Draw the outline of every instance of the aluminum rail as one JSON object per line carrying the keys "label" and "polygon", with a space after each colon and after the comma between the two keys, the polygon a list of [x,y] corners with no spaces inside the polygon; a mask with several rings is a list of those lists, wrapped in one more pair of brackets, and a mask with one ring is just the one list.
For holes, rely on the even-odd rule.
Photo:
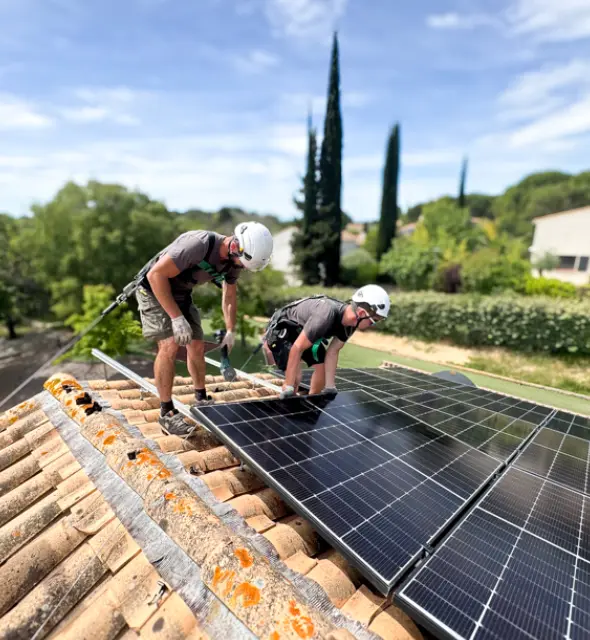
{"label": "aluminum rail", "polygon": [[[93,348],[91,354],[129,379],[137,383],[143,389],[153,394],[157,397],[158,393],[156,386],[127,367],[115,360],[98,349]],[[191,411],[192,408],[172,397],[175,408],[184,416],[193,420],[195,419],[194,412],[198,412],[198,408]],[[205,416],[202,416],[203,422],[206,422]],[[207,426],[203,425],[207,430],[211,430]],[[200,411],[199,416],[201,417]]]}
{"label": "aluminum rail", "polygon": [[[278,394],[280,394],[282,390],[279,386],[273,384],[265,380],[258,378],[255,376],[244,372],[238,369],[234,369],[238,377],[252,382],[256,384],[264,387]],[[208,357],[205,357],[205,362],[220,369],[221,367],[220,363]]]}

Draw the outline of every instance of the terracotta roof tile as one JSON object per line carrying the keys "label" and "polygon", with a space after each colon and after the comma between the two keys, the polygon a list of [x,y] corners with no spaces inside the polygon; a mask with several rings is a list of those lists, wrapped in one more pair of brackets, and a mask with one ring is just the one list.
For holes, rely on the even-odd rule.
{"label": "terracotta roof tile", "polygon": [[[185,469],[200,478],[218,500],[270,542],[288,567],[320,585],[334,604],[353,618],[389,637],[392,620],[401,628],[390,609],[377,615],[379,598],[370,592],[344,558],[332,550],[315,556],[325,546],[308,521],[292,514],[280,497],[247,468],[239,467],[236,459],[213,435],[198,425],[189,439],[166,436],[158,425],[159,401],[130,381],[91,381],[88,386],[123,414],[124,422],[108,412],[87,416],[84,410],[92,407],[83,399],[84,389],[69,376],[59,375],[49,380],[47,387],[78,425],[82,436],[104,455],[104,461],[143,501],[145,513],[200,566],[202,580],[221,602],[258,636],[266,638],[293,638],[312,637],[349,640],[351,633],[334,627],[318,611],[303,604],[290,584],[249,543],[232,532],[188,486],[177,480],[146,444],[145,438],[155,442],[160,451],[174,454]],[[66,445],[36,399],[0,416],[0,435],[7,446],[0,449],[0,516],[7,520],[0,530],[0,582],[12,585],[0,597],[0,638],[8,629],[29,638],[43,624],[39,638],[47,636],[71,639],[118,638],[207,639],[188,606],[160,576]],[[270,391],[247,382],[226,383],[221,377],[207,377],[207,387],[217,402],[246,401],[271,395]],[[190,378],[175,378],[174,394],[187,403],[194,403]],[[52,612],[62,597],[73,586],[62,603]],[[79,581],[81,563],[87,568]],[[139,429],[141,436],[132,435],[131,429]],[[71,385],[69,394],[62,385]]]}
{"label": "terracotta roof tile", "polygon": [[416,640],[422,638],[422,635],[412,620],[403,612],[398,607],[391,605],[384,611],[378,614],[368,628],[382,637],[391,640]]}

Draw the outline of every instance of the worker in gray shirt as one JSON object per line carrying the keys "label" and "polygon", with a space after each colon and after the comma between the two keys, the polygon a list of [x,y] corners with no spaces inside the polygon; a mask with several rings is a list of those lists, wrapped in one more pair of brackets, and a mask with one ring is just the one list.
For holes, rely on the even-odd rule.
{"label": "worker in gray shirt", "polygon": [[348,304],[324,295],[315,296],[296,301],[275,312],[268,325],[263,342],[267,362],[275,365],[286,374],[280,398],[286,398],[296,394],[300,383],[302,361],[314,369],[309,393],[336,392],[335,382],[339,353],[350,337],[357,329],[364,331],[388,316],[390,308],[389,296],[383,288],[376,285],[367,285],[358,290]]}
{"label": "worker in gray shirt", "polygon": [[206,394],[205,383],[206,369],[203,334],[199,312],[192,299],[193,288],[211,281],[222,289],[222,309],[227,331],[222,345],[231,350],[234,344],[237,304],[237,281],[243,268],[253,271],[262,270],[269,264],[273,247],[273,238],[265,226],[255,221],[238,224],[233,235],[225,237],[217,233],[200,230],[190,231],[181,235],[150,262],[149,268],[136,293],[144,337],[157,342],[158,350],[154,366],[156,385],[161,403],[160,424],[170,433],[181,434],[186,432],[187,426],[182,415],[175,410],[171,398],[175,369],[176,354],[180,345],[187,348],[187,365],[194,384],[196,405],[211,404],[211,398]]}

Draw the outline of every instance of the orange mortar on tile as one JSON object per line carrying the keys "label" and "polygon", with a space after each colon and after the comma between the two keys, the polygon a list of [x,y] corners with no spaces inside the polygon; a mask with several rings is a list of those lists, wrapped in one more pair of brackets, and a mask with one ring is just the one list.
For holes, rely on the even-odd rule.
{"label": "orange mortar on tile", "polygon": [[115,441],[118,434],[113,434],[104,439],[103,444],[103,445],[107,446],[112,445]]}
{"label": "orange mortar on tile", "polygon": [[103,436],[105,432],[104,430],[100,430],[96,435],[97,437],[101,437]]}
{"label": "orange mortar on tile", "polygon": [[277,631],[273,631],[270,635],[269,640],[280,640],[280,635]]}
{"label": "orange mortar on tile", "polygon": [[261,593],[259,588],[247,582],[239,584],[234,593],[232,600],[233,604],[240,605],[245,608],[246,608],[258,605],[261,601]]}
{"label": "orange mortar on tile", "polygon": [[238,548],[233,554],[239,559],[240,563],[243,568],[250,568],[253,564],[253,558],[247,549],[243,548]]}

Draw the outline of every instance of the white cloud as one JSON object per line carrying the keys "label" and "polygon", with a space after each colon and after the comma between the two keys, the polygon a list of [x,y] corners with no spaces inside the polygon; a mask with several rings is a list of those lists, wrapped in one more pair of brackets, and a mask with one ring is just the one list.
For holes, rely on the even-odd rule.
{"label": "white cloud", "polygon": [[278,66],[280,62],[280,58],[274,54],[260,49],[256,49],[249,52],[244,56],[236,56],[234,60],[235,68],[242,72],[254,74],[263,72],[267,70]]}
{"label": "white cloud", "polygon": [[534,118],[549,112],[566,104],[568,90],[580,91],[579,89],[590,85],[590,60],[575,59],[565,64],[559,65],[546,65],[537,70],[527,72],[521,75],[499,96],[498,103],[500,108],[499,119],[503,121],[522,120]]}
{"label": "white cloud", "polygon": [[464,15],[452,12],[442,14],[434,14],[427,16],[426,22],[428,27],[441,30],[446,29],[453,30],[457,30],[461,29],[468,30],[474,29],[479,27],[494,26],[498,24],[498,20],[486,14],[469,14]]}
{"label": "white cloud", "polygon": [[61,116],[66,120],[78,123],[94,123],[110,121],[123,126],[131,126],[139,124],[139,119],[128,111],[141,99],[149,96],[144,92],[137,92],[125,87],[106,88],[102,87],[83,87],[73,90],[72,95],[84,105],[64,107],[60,111]]}
{"label": "white cloud", "polygon": [[325,41],[337,27],[339,18],[343,15],[347,4],[347,0],[266,0],[266,14],[277,35],[285,35],[296,38],[319,40]]}
{"label": "white cloud", "polygon": [[49,127],[53,125],[53,120],[48,116],[39,112],[34,105],[15,96],[7,94],[0,94],[0,129],[6,130],[23,129],[40,129]]}
{"label": "white cloud", "polygon": [[586,0],[516,0],[516,4],[508,14],[509,21],[515,33],[520,34],[531,34],[541,41],[570,41],[590,37],[590,2]]}
{"label": "white cloud", "polygon": [[512,147],[518,148],[537,145],[541,143],[551,142],[554,144],[570,136],[584,134],[590,132],[590,94],[587,95],[575,102],[549,115],[542,117],[531,123],[512,132],[509,136],[509,142]]}

